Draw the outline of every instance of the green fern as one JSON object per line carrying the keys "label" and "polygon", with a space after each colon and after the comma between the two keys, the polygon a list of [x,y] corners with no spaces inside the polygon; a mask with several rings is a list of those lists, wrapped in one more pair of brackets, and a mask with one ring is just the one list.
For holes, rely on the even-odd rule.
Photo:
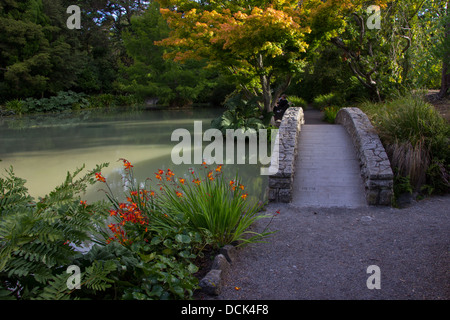
{"label": "green fern", "polygon": [[33,198],[29,196],[24,180],[15,176],[11,167],[4,179],[0,177],[0,288],[8,288],[11,283],[16,288],[14,295],[18,298],[32,298],[40,292],[51,279],[57,285],[61,279],[55,273],[55,269],[64,266],[70,265],[79,254],[68,242],[72,243],[78,246],[85,241],[89,241],[103,223],[106,215],[92,215],[91,212],[105,212],[103,204],[97,203],[88,208],[80,204],[80,194],[86,191],[88,185],[95,183],[94,175],[108,164],[102,164],[78,179],[77,177],[84,168],[84,166],[73,173],[68,173],[65,181],[47,196],[36,203]]}
{"label": "green fern", "polygon": [[84,276],[83,283],[86,287],[95,291],[104,291],[112,286],[110,284],[115,282],[107,277],[109,274],[117,269],[115,262],[111,260],[106,261],[94,261],[92,265],[86,269]]}

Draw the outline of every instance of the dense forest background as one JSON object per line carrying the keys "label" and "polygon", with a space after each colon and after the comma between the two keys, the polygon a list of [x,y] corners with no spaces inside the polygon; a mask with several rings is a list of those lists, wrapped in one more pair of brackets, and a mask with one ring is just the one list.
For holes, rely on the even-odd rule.
{"label": "dense forest background", "polygon": [[[36,98],[47,98],[68,91],[90,95],[106,94],[129,95],[141,100],[156,99],[161,103],[171,105],[183,105],[191,103],[210,103],[218,105],[224,101],[225,97],[239,87],[241,79],[231,72],[227,73],[215,68],[208,68],[205,59],[193,59],[181,63],[162,58],[165,52],[175,49],[156,45],[155,42],[168,37],[170,30],[160,11],[161,2],[174,11],[169,1],[113,0],[0,0],[0,104],[17,99]],[[302,66],[294,73],[286,92],[309,101],[319,95],[338,92],[340,99],[346,102],[365,98],[382,100],[387,97],[417,89],[438,89],[443,97],[447,93],[449,78],[448,74],[449,30],[447,1],[432,0],[426,1],[391,1],[387,8],[382,10],[382,28],[371,32],[359,20],[364,12],[348,16],[345,30],[337,37],[329,37],[325,40],[312,42],[302,59]],[[81,29],[69,29],[66,22],[72,14],[66,11],[71,4],[81,7]],[[208,6],[207,1],[197,1],[199,6]]]}

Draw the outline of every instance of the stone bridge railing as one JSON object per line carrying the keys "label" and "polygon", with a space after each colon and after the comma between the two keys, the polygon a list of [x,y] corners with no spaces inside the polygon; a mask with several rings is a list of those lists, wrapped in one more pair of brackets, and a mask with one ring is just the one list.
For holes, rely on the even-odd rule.
{"label": "stone bridge railing", "polygon": [[[358,158],[360,163],[361,173],[365,187],[366,202],[370,205],[390,205],[393,197],[393,174],[388,157],[378,135],[367,116],[359,108],[343,108],[338,113],[336,119],[336,123],[343,125],[351,138]],[[272,155],[272,164],[278,160],[278,172],[269,176],[268,196],[268,200],[274,202],[282,202],[287,203],[292,201],[293,181],[295,173],[295,162],[298,150],[298,140],[301,129],[301,125],[304,124],[304,114],[302,108],[292,107],[286,111],[280,126],[277,138],[279,151]]]}
{"label": "stone bridge railing", "polygon": [[360,163],[361,173],[365,186],[366,200],[369,205],[391,205],[393,196],[393,174],[389,160],[384,148],[375,129],[372,125],[366,114],[359,109],[354,108],[344,108],[339,111],[336,118],[336,123],[341,124],[344,126],[351,138]]}
{"label": "stone bridge railing", "polygon": [[278,168],[278,172],[269,176],[268,197],[268,201],[279,202],[283,202],[287,203],[291,201],[292,197],[292,189],[295,170],[295,161],[297,156],[298,146],[298,139],[302,124],[304,124],[304,115],[302,107],[289,107],[286,111],[281,122],[277,138],[278,140],[278,152],[275,152],[272,156],[272,166],[277,160]]}

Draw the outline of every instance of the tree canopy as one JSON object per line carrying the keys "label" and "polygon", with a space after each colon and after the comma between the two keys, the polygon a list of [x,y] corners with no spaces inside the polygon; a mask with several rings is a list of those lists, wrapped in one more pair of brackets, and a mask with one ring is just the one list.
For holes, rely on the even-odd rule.
{"label": "tree canopy", "polygon": [[[239,80],[242,90],[250,94],[261,96],[265,111],[271,111],[282,92],[286,90],[290,83],[294,74],[300,72],[304,66],[309,48],[316,46],[322,41],[331,39],[344,30],[345,22],[343,15],[362,6],[364,1],[328,1],[324,2],[315,0],[305,1],[216,1],[202,2],[179,0],[159,1],[167,8],[160,9],[171,29],[169,37],[158,42],[158,44],[174,49],[165,54],[166,58],[171,58],[175,61],[183,61],[194,58],[206,58],[211,64],[235,75]],[[379,2],[382,6],[384,1]]]}
{"label": "tree canopy", "polygon": [[[448,0],[380,0],[374,1],[352,0],[239,0],[235,1],[215,0],[9,0],[0,2],[0,98],[3,102],[13,99],[48,97],[67,90],[91,94],[106,93],[129,94],[160,99],[162,103],[181,104],[212,99],[214,90],[222,91],[221,98],[234,87],[248,98],[258,96],[260,112],[271,112],[282,92],[295,92],[308,98],[332,87],[345,91],[365,91],[373,98],[382,100],[398,91],[402,92],[420,87],[441,88],[441,96],[447,95],[450,82],[448,63],[450,54]],[[69,4],[81,7],[81,29],[71,29],[66,26]],[[380,6],[381,28],[369,28],[368,24],[375,14],[367,9],[373,5]],[[313,78],[316,86],[311,90]]]}

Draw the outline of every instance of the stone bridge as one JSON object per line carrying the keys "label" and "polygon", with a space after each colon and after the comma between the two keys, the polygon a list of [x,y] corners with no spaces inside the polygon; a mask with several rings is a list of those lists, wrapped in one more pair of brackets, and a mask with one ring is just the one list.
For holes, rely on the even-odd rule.
{"label": "stone bridge", "polygon": [[297,206],[320,207],[358,207],[370,205],[391,205],[393,194],[393,174],[388,157],[380,140],[368,117],[359,108],[344,108],[339,111],[336,120],[336,124],[328,124],[320,120],[321,114],[318,110],[306,110],[296,107],[291,107],[286,111],[279,128],[278,138],[279,144],[278,161],[279,169],[276,174],[269,176],[268,197],[269,201],[291,203]]}

